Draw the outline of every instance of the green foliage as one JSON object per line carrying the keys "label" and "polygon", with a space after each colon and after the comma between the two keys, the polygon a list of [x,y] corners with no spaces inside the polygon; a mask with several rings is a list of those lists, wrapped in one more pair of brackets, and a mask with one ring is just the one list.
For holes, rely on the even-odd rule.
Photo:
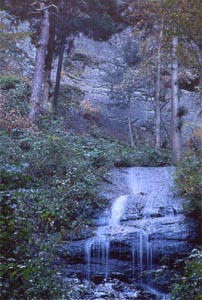
{"label": "green foliage", "polygon": [[30,123],[28,119],[28,104],[29,90],[30,92],[29,86],[26,82],[21,79],[17,77],[10,76],[0,77],[0,129],[3,129],[11,131],[16,130],[20,130],[24,128],[31,128]]}
{"label": "green foliage", "polygon": [[[43,299],[58,299],[67,287],[61,285],[61,280],[57,277],[51,257],[55,252],[58,244],[64,235],[71,238],[73,233],[78,233],[85,219],[93,213],[93,208],[100,205],[93,203],[98,182],[97,176],[101,176],[97,172],[93,172],[91,164],[96,164],[96,169],[100,169],[98,156],[102,155],[98,149],[93,149],[93,144],[87,145],[87,139],[78,141],[75,137],[71,137],[49,134],[51,135],[32,136],[25,134],[15,139],[2,131],[1,138],[4,144],[1,144],[1,212],[1,225],[2,265],[1,274],[2,294],[5,299]],[[68,236],[69,230],[74,232]]]}
{"label": "green foliage", "polygon": [[177,0],[179,1],[171,0],[163,0],[163,9],[165,17],[166,23],[166,27],[165,25],[168,37],[172,34],[176,35],[181,38],[179,58],[182,62],[184,66],[185,65],[189,68],[191,67],[195,74],[200,78],[201,74],[201,64],[198,59],[201,55],[202,36],[201,33],[201,0]]}
{"label": "green foliage", "polygon": [[180,193],[184,195],[188,198],[189,202],[185,205],[185,209],[188,214],[193,214],[193,213],[199,216],[200,216],[202,208],[201,206],[202,186],[202,154],[201,150],[192,150],[187,153],[181,161],[177,168],[176,173],[176,177],[175,181],[178,189],[179,189]]}
{"label": "green foliage", "polygon": [[201,300],[202,298],[201,288],[202,276],[202,251],[199,249],[194,249],[189,256],[185,260],[180,262],[180,266],[181,274],[177,275],[176,283],[171,287],[171,299],[176,300]]}
{"label": "green foliage", "polygon": [[169,152],[165,151],[158,151],[151,147],[148,147],[144,146],[135,148],[133,147],[128,146],[118,147],[114,164],[118,167],[142,166],[155,167],[162,166],[170,164],[170,156]]}
{"label": "green foliage", "polygon": [[0,191],[5,190],[10,190],[22,187],[27,187],[32,178],[27,174],[26,170],[28,166],[27,164],[16,165],[16,164],[6,164],[0,167]]}
{"label": "green foliage", "polygon": [[31,226],[36,226],[36,224],[32,224],[26,214],[24,203],[22,201],[19,197],[20,193],[10,193],[1,193],[1,214],[0,218],[1,230],[0,242],[1,246],[1,265],[0,269],[1,289],[1,293],[2,299],[57,299],[54,297],[62,296],[63,288],[59,288],[60,284],[59,280],[55,275],[52,259],[52,244],[53,240],[46,239],[44,245],[39,235],[36,239],[33,234],[33,230]]}
{"label": "green foliage", "polygon": [[22,297],[25,290],[23,284],[27,277],[29,268],[28,265],[28,256],[29,238],[30,236],[28,231],[26,219],[24,218],[23,214],[18,214],[18,207],[17,199],[13,197],[8,193],[1,193],[0,197],[1,205],[1,210],[0,221],[1,233],[0,237],[1,245],[1,262],[0,273],[2,293],[3,299],[11,299],[11,297],[15,297],[12,299],[19,299],[19,295]]}
{"label": "green foliage", "polygon": [[91,35],[96,40],[105,40],[109,39],[112,34],[116,32],[116,24],[120,17],[117,8],[116,1],[97,0],[94,0],[90,1],[86,1],[86,11],[88,14],[88,16],[81,20],[80,31],[84,32],[84,34]]}
{"label": "green foliage", "polygon": [[0,89],[6,90],[15,89],[16,87],[16,85],[20,84],[20,79],[14,76],[9,76],[11,75],[7,76],[0,77]]}
{"label": "green foliage", "polygon": [[59,274],[60,270],[54,263],[58,246],[66,239],[70,240],[76,237],[83,238],[92,226],[91,222],[96,210],[103,209],[106,202],[98,197],[99,187],[103,177],[108,168],[115,166],[152,165],[163,165],[168,157],[148,148],[137,149],[102,137],[96,138],[89,135],[78,136],[62,131],[62,120],[54,120],[43,118],[37,132],[22,130],[16,134],[15,129],[8,131],[0,131],[0,164],[1,202],[0,206],[3,213],[0,218],[2,231],[1,239],[3,268],[1,270],[2,290],[4,299],[20,299],[24,297],[31,300],[36,299],[60,299],[64,293],[66,296],[69,286],[61,281]]}
{"label": "green foliage", "polygon": [[14,102],[13,105],[21,104],[21,110],[25,113],[27,113],[28,109],[28,99],[30,95],[30,88],[29,84],[21,79],[20,81],[16,83],[14,88],[10,91],[13,102]]}

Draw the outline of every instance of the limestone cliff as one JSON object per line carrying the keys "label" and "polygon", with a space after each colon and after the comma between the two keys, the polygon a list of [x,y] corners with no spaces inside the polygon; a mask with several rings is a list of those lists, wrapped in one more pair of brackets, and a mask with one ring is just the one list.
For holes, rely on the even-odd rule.
{"label": "limestone cliff", "polygon": [[[146,74],[144,66],[148,52],[154,47],[154,42],[151,35],[145,37],[144,31],[137,31],[133,28],[129,26],[118,33],[113,35],[108,41],[95,41],[91,38],[79,33],[74,39],[74,45],[71,51],[64,59],[61,79],[60,106],[60,110],[66,117],[68,127],[73,127],[78,131],[87,130],[130,142],[129,128],[132,132],[136,144],[141,142],[150,144],[154,143],[155,100],[154,102],[155,88],[155,64],[153,69]],[[15,74],[30,80],[32,76],[35,52],[35,48],[29,35],[25,36],[27,37],[10,42],[6,49],[2,48],[1,52],[0,75]],[[194,126],[202,120],[200,115],[201,105],[199,96],[193,91],[181,89],[181,104],[188,109],[188,114],[183,117],[182,135],[184,142]],[[163,87],[162,132],[164,146],[169,145],[170,141],[170,89],[169,66],[164,67],[164,81],[168,82]],[[5,25],[4,30],[7,32],[31,32],[30,24],[26,21],[22,22],[7,14],[1,11],[2,21]],[[52,87],[54,85],[57,63],[57,56],[54,61],[54,68],[52,74]]]}

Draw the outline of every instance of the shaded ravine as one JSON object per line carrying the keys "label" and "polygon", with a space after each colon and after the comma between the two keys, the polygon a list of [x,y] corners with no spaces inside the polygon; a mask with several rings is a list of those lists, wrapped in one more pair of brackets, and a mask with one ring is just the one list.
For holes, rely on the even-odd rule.
{"label": "shaded ravine", "polygon": [[[95,236],[87,240],[85,244],[85,253],[87,269],[86,275],[88,280],[99,281],[101,277],[107,281],[114,278],[125,281],[130,280],[135,280],[142,284],[141,276],[144,271],[150,271],[160,265],[160,259],[166,256],[169,260],[175,256],[188,251],[191,247],[189,243],[192,229],[191,223],[183,216],[182,199],[175,197],[173,189],[173,178],[174,168],[170,167],[154,168],[144,168],[136,167],[126,169],[123,175],[127,193],[116,198],[112,203],[110,211],[105,211],[97,222],[100,225],[95,232]],[[149,285],[145,285],[145,289],[155,294],[157,299],[166,299],[166,295],[157,291]]]}

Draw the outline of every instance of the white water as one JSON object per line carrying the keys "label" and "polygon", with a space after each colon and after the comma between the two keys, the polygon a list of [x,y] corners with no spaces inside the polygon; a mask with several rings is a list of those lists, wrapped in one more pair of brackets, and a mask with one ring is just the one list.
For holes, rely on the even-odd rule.
{"label": "white water", "polygon": [[123,195],[125,196],[121,196],[114,201],[112,205],[111,211],[111,215],[109,221],[109,225],[111,226],[115,226],[120,224],[120,221],[125,209],[126,204],[127,200],[127,195]]}
{"label": "white water", "polygon": [[105,267],[105,278],[107,279],[108,278],[109,268],[109,261],[110,239],[110,235],[117,230],[116,229],[116,228],[120,223],[121,218],[124,212],[127,200],[127,195],[123,196],[121,196],[114,201],[111,208],[111,212],[110,217],[106,226],[97,228],[95,237],[88,239],[85,246],[85,251],[87,262],[87,276],[88,280],[90,280],[91,274],[91,265],[93,261],[97,265],[101,264],[100,265],[103,270],[103,264]]}
{"label": "white water", "polygon": [[[87,265],[87,277],[89,281],[93,275],[102,274],[107,280],[111,271],[110,268],[110,247],[112,242],[128,234],[133,234],[137,237],[131,243],[131,267],[127,267],[132,273],[130,277],[133,278],[137,277],[137,272],[141,275],[142,272],[152,270],[153,260],[153,247],[152,243],[149,239],[151,233],[158,232],[158,227],[154,221],[155,219],[153,215],[158,214],[161,209],[167,210],[169,215],[165,217],[166,222],[170,220],[169,214],[173,214],[173,213],[170,209],[170,199],[172,199],[173,173],[173,168],[129,168],[126,175],[128,186],[128,195],[123,195],[114,200],[110,209],[110,215],[105,226],[99,226],[95,232],[95,236],[89,239],[86,243],[85,249]],[[123,216],[128,213],[127,210],[131,212],[136,209],[139,204],[140,208],[140,212],[143,217],[135,219],[133,226],[126,221],[123,221]],[[158,299],[166,299],[167,295],[159,293],[158,295]]]}

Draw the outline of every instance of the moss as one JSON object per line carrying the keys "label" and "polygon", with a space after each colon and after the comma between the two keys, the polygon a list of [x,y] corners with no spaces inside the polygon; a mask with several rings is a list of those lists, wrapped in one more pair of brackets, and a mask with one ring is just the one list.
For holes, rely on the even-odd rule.
{"label": "moss", "polygon": [[59,103],[63,109],[66,108],[68,109],[69,108],[73,107],[77,109],[79,108],[80,102],[83,97],[84,97],[84,93],[78,88],[68,85],[62,85],[60,89],[59,96]]}
{"label": "moss", "polygon": [[9,76],[4,76],[0,77],[0,88],[4,90],[6,90],[15,89],[18,84],[20,84],[20,79],[14,76],[13,76],[7,75]]}

